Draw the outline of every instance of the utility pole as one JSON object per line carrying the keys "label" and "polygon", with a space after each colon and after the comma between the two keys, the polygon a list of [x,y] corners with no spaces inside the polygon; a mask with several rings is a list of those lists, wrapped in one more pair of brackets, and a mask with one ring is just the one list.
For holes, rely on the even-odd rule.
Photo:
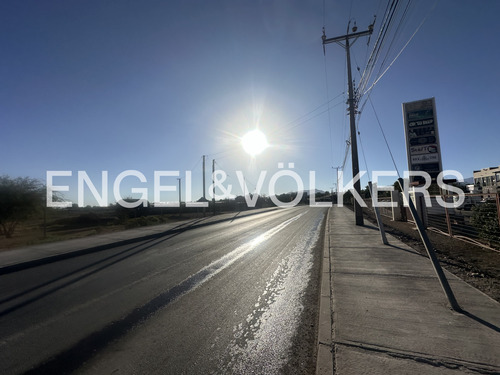
{"label": "utility pole", "polygon": [[[347,60],[348,80],[348,86],[349,96],[348,101],[350,117],[350,133],[351,143],[352,165],[352,173],[354,179],[359,173],[359,167],[355,118],[357,103],[354,93],[351,68],[350,53],[350,47],[359,37],[371,35],[373,32],[373,24],[369,26],[368,30],[360,32],[356,32],[358,27],[354,26],[350,35],[349,33],[349,22],[347,34],[342,36],[327,39],[324,28],[322,38],[324,50],[326,44],[332,43],[336,43],[345,48]],[[356,225],[363,226],[363,221],[362,208],[356,199],[354,199],[354,209]],[[360,183],[359,179],[354,184],[354,189],[360,197]],[[350,39],[355,39],[350,45]]]}
{"label": "utility pole", "polygon": [[338,184],[339,180],[338,176],[338,172],[341,167],[339,166],[337,167],[331,167],[336,170],[336,177],[335,192],[336,196],[335,196],[338,203]]}
{"label": "utility pole", "polygon": [[206,195],[205,180],[205,161],[206,155],[203,155],[203,167],[202,165],[203,173],[203,185],[202,183],[203,189],[203,200],[205,203],[206,199]]}
{"label": "utility pole", "polygon": [[212,178],[213,196],[212,200],[213,206],[213,214],[215,217],[216,212],[215,203],[215,180],[214,182],[215,176],[215,159],[213,159],[212,168]]}
{"label": "utility pole", "polygon": [[[206,184],[205,169],[205,165],[206,155],[203,155],[203,161],[202,170],[203,180],[202,184],[203,192],[203,204],[205,204],[206,201],[207,203],[206,196],[206,189],[205,182]],[[206,208],[204,205],[203,209],[203,217],[205,217],[206,213]]]}
{"label": "utility pole", "polygon": [[181,194],[181,178],[177,178],[179,187],[179,216],[181,216],[182,211]]}

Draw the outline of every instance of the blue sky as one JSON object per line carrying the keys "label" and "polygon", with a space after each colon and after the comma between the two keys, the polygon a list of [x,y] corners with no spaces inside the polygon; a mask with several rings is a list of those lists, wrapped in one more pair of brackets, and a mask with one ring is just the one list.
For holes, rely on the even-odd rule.
{"label": "blue sky", "polygon": [[[114,178],[124,170],[138,170],[149,180],[144,185],[131,176],[122,182],[122,196],[130,196],[130,187],[149,187],[151,201],[154,171],[179,171],[184,181],[186,169],[193,172],[193,198],[201,196],[201,157],[207,155],[207,175],[214,157],[217,167],[226,171],[234,194],[242,194],[235,172],[241,169],[253,189],[261,170],[268,171],[262,192],[268,193],[268,182],[280,163],[292,163],[308,188],[310,171],[316,171],[316,188],[326,190],[335,186],[334,168],[343,164],[348,128],[345,100],[347,88],[345,50],[336,44],[326,45],[326,57],[320,44],[323,25],[328,38],[345,34],[349,19],[364,31],[377,13],[375,31],[367,47],[367,38],[359,39],[352,48],[354,77],[359,82],[358,65],[362,72],[383,18],[387,0],[359,1],[270,1],[3,1],[0,5],[0,125],[1,129],[0,174],[45,179],[47,170],[72,171],[73,176],[56,178],[54,184],[71,186],[65,198],[77,201],[77,170],[86,171],[100,192],[102,170],[109,173],[110,202]],[[407,168],[401,103],[435,96],[444,169],[454,169],[471,178],[473,170],[500,165],[497,112],[500,53],[498,47],[500,2],[493,0],[471,1],[423,0],[410,3],[408,15],[400,30],[393,29],[384,51],[387,67],[425,18],[425,23],[371,92],[371,98],[400,172]],[[359,118],[361,170],[395,170],[369,101]],[[253,159],[243,152],[239,137],[258,126],[267,136],[271,147]],[[293,179],[284,176],[276,185],[277,192],[297,190]],[[162,200],[176,200],[177,192],[163,193]],[[177,185],[175,177],[162,179],[164,185]],[[345,166],[345,179],[350,179],[350,156]],[[84,203],[95,204],[87,188]]]}

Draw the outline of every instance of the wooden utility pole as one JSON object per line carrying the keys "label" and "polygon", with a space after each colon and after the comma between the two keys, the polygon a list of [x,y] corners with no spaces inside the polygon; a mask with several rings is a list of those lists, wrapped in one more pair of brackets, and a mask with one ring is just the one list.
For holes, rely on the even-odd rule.
{"label": "wooden utility pole", "polygon": [[203,155],[202,176],[203,178],[202,184],[203,194],[202,192],[203,200],[203,205],[204,203],[203,210],[203,217],[205,217],[206,213],[206,212],[205,202],[207,202],[206,195],[206,185],[205,187],[206,182],[205,169],[205,165],[206,155]]}
{"label": "wooden utility pole", "polygon": [[336,183],[335,188],[336,198],[338,198],[338,184],[339,180],[338,176],[338,172],[341,167],[339,166],[337,167],[333,167],[331,168],[336,170]]}
{"label": "wooden utility pole", "polygon": [[179,216],[183,215],[182,214],[182,210],[181,193],[181,178],[177,178],[178,182],[179,190]]}
{"label": "wooden utility pole", "polygon": [[212,178],[213,196],[212,200],[213,206],[213,215],[217,214],[216,213],[215,202],[215,159],[213,159],[212,168]]}
{"label": "wooden utility pole", "polygon": [[[353,178],[357,177],[359,173],[359,167],[355,118],[357,103],[354,93],[351,68],[350,53],[350,47],[359,37],[371,35],[373,32],[373,25],[370,25],[367,31],[357,32],[357,28],[353,27],[351,35],[348,33],[345,35],[333,38],[326,38],[325,32],[324,28],[322,37],[323,45],[323,49],[326,44],[332,43],[336,43],[345,48],[347,60],[348,80],[348,86],[349,96],[348,100],[350,119],[350,135],[351,143],[352,165],[352,170]],[[362,208],[357,199],[354,199],[354,209],[356,225],[363,226],[363,221]],[[360,197],[360,180],[358,179],[354,184],[354,189]],[[350,39],[354,39],[351,45],[350,43]]]}
{"label": "wooden utility pole", "polygon": [[205,178],[205,161],[206,155],[203,155],[203,167],[202,165],[203,173],[203,184],[202,182],[203,190],[203,200],[205,203],[206,199],[206,195]]}

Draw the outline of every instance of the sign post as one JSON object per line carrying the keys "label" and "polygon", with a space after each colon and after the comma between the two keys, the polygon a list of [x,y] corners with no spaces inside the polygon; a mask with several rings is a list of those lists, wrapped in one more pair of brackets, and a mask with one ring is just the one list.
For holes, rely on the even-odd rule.
{"label": "sign post", "polygon": [[[435,181],[442,168],[435,102],[435,98],[431,98],[413,102],[403,103],[403,115],[404,119],[409,171],[418,171],[427,172],[431,177]],[[425,228],[418,214],[414,203],[412,199],[408,199],[408,205],[427,253],[444,292],[447,298],[450,308],[458,313],[463,311],[460,307],[448,282],[425,230]],[[418,183],[425,182],[421,176],[411,176],[410,182],[414,182]],[[402,178],[398,180],[403,191],[404,182]]]}

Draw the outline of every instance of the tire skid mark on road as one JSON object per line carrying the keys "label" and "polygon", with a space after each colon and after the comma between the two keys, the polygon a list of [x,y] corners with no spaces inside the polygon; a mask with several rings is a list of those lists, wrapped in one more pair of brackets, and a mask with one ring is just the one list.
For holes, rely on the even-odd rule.
{"label": "tire skid mark on road", "polygon": [[74,371],[95,354],[106,347],[111,342],[118,339],[127,333],[132,328],[146,321],[155,313],[181,297],[194,290],[245,255],[307,213],[306,211],[287,220],[239,247],[203,268],[172,288],[154,298],[142,306],[137,308],[120,320],[112,322],[99,331],[93,333],[84,338],[70,348],[60,353],[54,357],[27,372],[26,373],[49,374]]}

